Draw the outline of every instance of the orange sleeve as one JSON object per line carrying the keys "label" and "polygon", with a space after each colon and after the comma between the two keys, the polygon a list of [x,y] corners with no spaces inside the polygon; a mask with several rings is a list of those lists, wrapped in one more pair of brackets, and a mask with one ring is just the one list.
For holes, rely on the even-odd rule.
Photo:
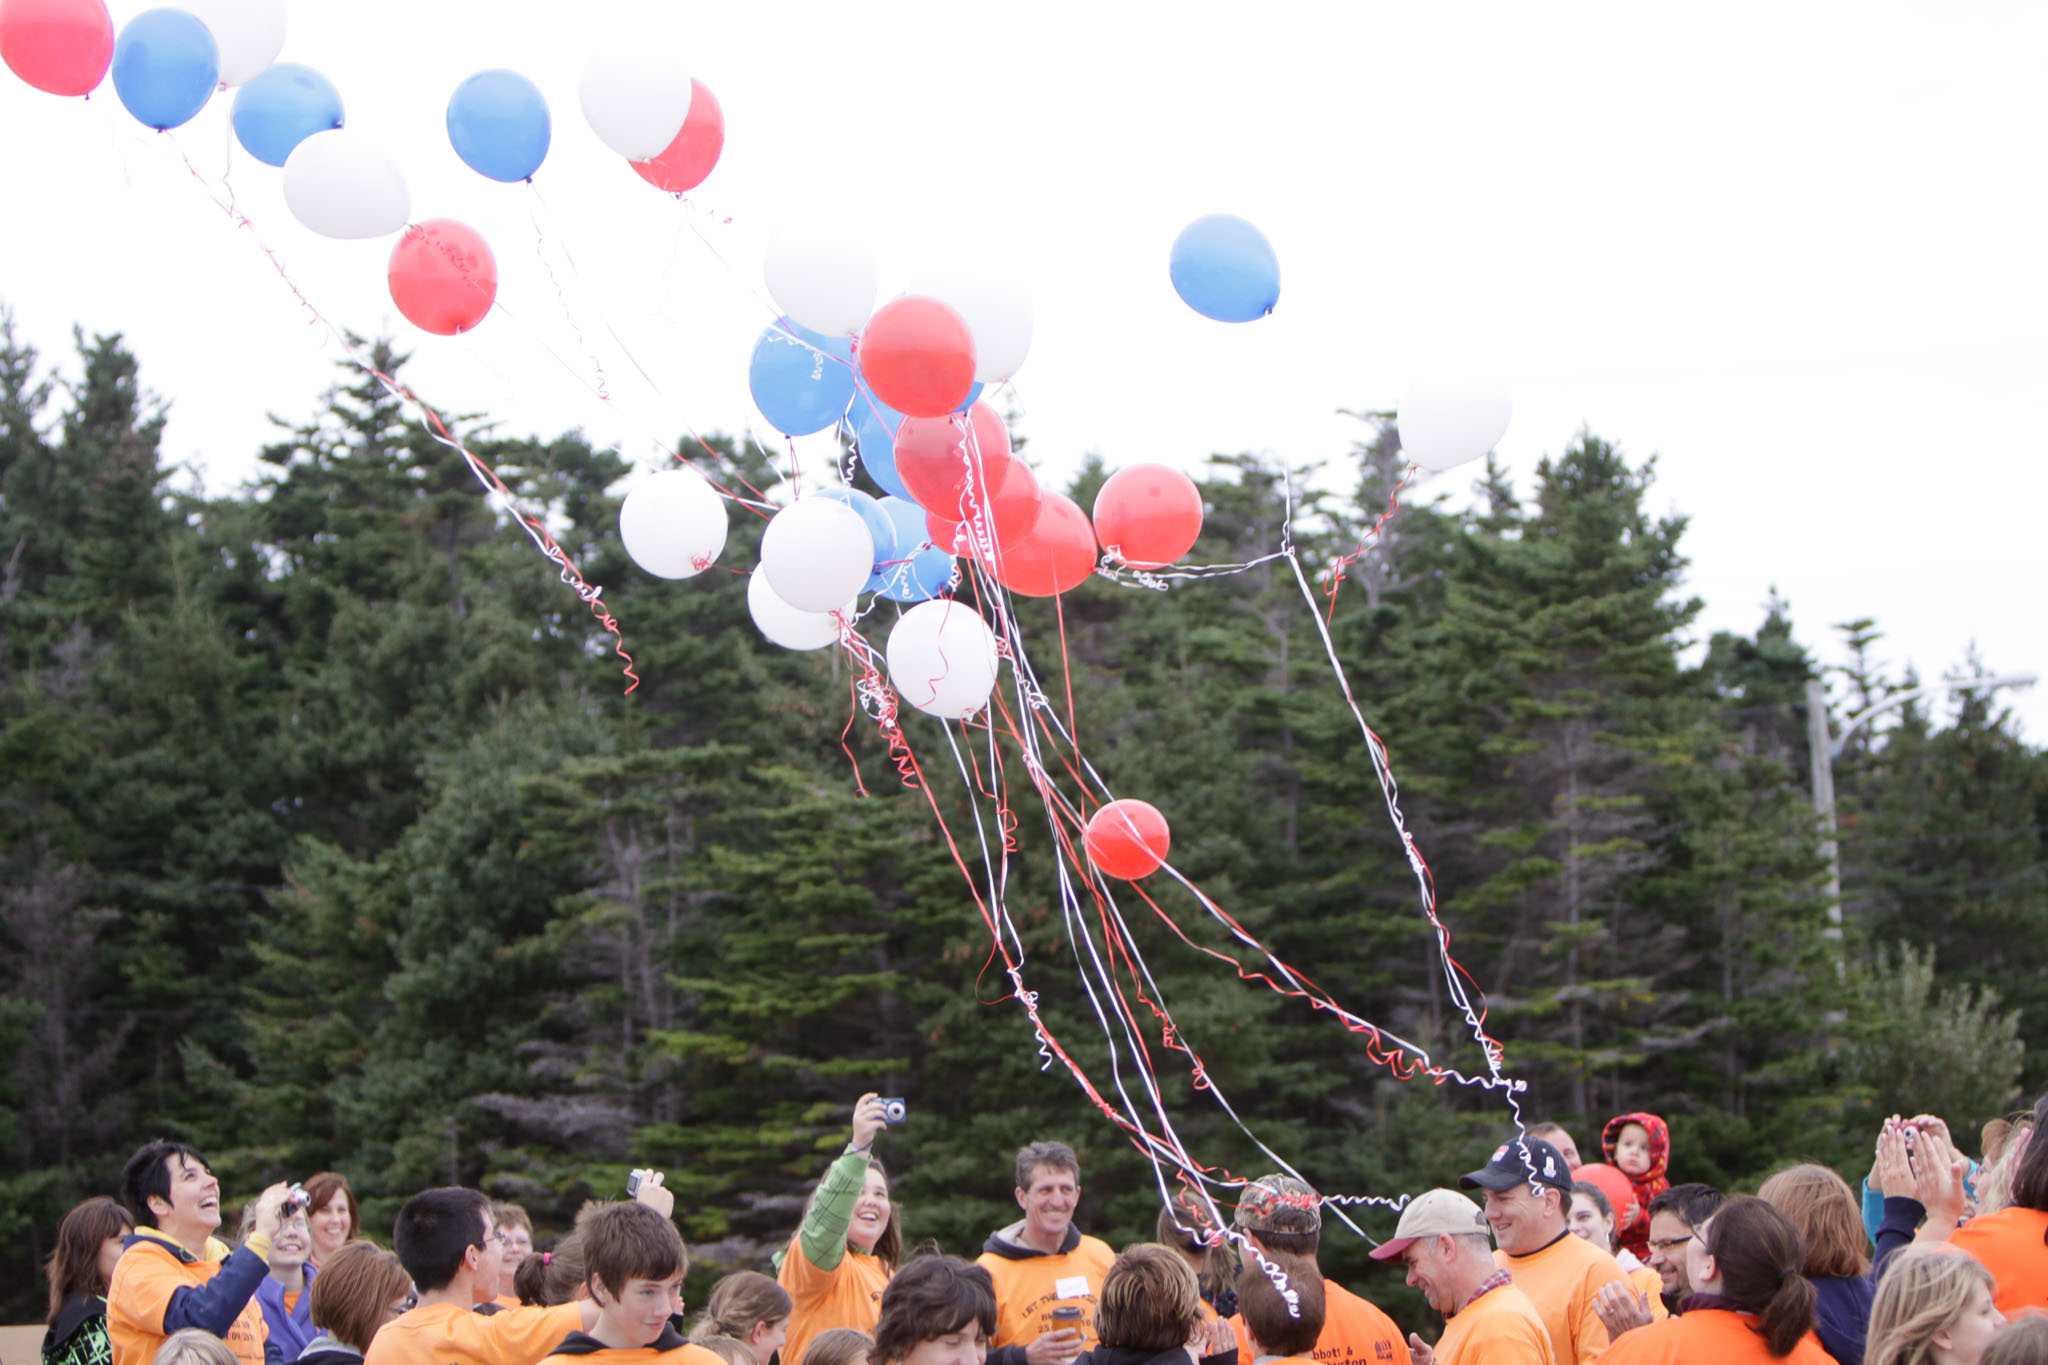
{"label": "orange sleeve", "polygon": [[138,1242],[121,1256],[108,1291],[107,1324],[115,1365],[150,1365],[164,1337],[163,1320],[173,1292],[189,1282],[175,1262],[145,1242]]}
{"label": "orange sleeve", "polygon": [[459,1321],[464,1328],[458,1335],[474,1335],[477,1358],[501,1365],[533,1365],[554,1351],[566,1337],[582,1328],[582,1308],[573,1303],[549,1307],[522,1307],[487,1316],[466,1313]]}

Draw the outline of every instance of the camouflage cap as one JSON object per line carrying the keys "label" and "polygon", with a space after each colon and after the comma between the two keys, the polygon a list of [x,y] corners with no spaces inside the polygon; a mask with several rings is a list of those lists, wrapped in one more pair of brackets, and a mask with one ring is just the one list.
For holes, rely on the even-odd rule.
{"label": "camouflage cap", "polygon": [[1236,1226],[1242,1231],[1284,1234],[1314,1234],[1320,1231],[1320,1196],[1302,1181],[1292,1176],[1272,1174],[1251,1182],[1241,1192],[1235,1217]]}

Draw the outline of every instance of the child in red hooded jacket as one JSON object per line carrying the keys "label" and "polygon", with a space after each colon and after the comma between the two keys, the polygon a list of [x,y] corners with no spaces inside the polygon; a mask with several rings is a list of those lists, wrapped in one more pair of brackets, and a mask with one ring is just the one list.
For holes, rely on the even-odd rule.
{"label": "child in red hooded jacket", "polygon": [[[1652,1198],[1669,1188],[1669,1130],[1663,1118],[1647,1112],[1635,1112],[1613,1117],[1603,1127],[1601,1139],[1604,1155],[1630,1182],[1641,1207],[1647,1209]],[[1648,1219],[1639,1220],[1626,1230],[1617,1230],[1617,1246],[1645,1259],[1648,1253]]]}

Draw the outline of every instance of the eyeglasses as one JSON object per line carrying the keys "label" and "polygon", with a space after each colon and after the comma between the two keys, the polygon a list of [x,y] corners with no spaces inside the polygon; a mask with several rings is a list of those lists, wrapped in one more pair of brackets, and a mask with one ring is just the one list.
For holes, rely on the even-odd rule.
{"label": "eyeglasses", "polygon": [[1666,1239],[1649,1239],[1648,1244],[1650,1249],[1667,1254],[1676,1248],[1694,1239],[1696,1234],[1689,1233],[1681,1237]]}

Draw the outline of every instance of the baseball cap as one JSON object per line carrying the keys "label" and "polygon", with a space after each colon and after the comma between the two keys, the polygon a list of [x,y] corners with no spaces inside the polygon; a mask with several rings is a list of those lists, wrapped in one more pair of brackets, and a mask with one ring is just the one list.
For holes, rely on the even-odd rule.
{"label": "baseball cap", "polygon": [[1459,1184],[1462,1189],[1482,1189],[1498,1192],[1508,1190],[1519,1184],[1538,1183],[1569,1191],[1573,1182],[1571,1171],[1556,1148],[1542,1139],[1518,1137],[1497,1148],[1484,1168],[1460,1177]]}
{"label": "baseball cap", "polygon": [[1403,1210],[1394,1237],[1369,1253],[1374,1260],[1389,1261],[1399,1257],[1416,1241],[1440,1235],[1486,1234],[1489,1230],[1482,1209],[1468,1196],[1448,1188],[1436,1188],[1414,1199]]}
{"label": "baseball cap", "polygon": [[1272,1174],[1251,1182],[1241,1192],[1235,1217],[1236,1226],[1243,1231],[1287,1234],[1311,1234],[1320,1232],[1320,1196],[1302,1181],[1291,1176]]}

